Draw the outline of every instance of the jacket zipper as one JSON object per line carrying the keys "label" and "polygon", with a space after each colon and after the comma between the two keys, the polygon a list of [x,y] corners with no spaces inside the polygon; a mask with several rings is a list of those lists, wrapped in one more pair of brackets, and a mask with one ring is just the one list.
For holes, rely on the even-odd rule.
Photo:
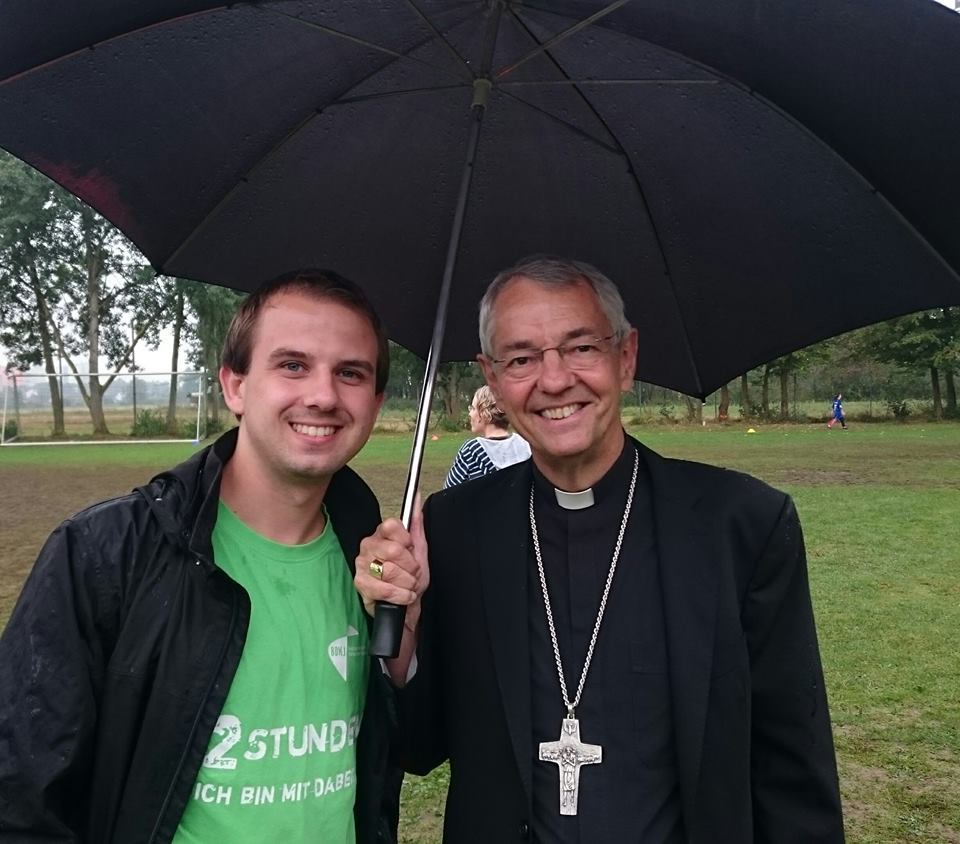
{"label": "jacket zipper", "polygon": [[211,693],[213,687],[220,675],[227,650],[229,647],[236,624],[238,609],[238,598],[235,590],[231,590],[232,598],[231,617],[227,635],[219,657],[217,671],[214,672],[199,706],[191,728],[188,740],[184,748],[162,804],[153,829],[148,840],[147,844],[153,844],[157,839],[159,827],[165,815],[170,802],[181,771],[185,762],[185,758],[192,748],[197,727]]}

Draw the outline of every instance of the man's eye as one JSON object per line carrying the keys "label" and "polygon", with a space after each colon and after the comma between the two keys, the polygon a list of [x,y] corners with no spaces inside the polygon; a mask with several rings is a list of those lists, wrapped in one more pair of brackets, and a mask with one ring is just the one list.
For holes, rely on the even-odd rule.
{"label": "man's eye", "polygon": [[571,354],[581,356],[588,356],[597,353],[599,350],[597,346],[592,344],[584,343],[582,344],[577,344],[567,349],[565,354]]}
{"label": "man's eye", "polygon": [[518,356],[510,358],[507,362],[507,369],[521,369],[529,366],[532,364],[533,360],[532,356],[526,355]]}
{"label": "man's eye", "polygon": [[339,375],[347,380],[364,380],[364,373],[357,370],[349,369],[342,369]]}
{"label": "man's eye", "polygon": [[282,368],[290,372],[300,372],[304,370],[303,364],[297,361],[287,361],[282,364]]}

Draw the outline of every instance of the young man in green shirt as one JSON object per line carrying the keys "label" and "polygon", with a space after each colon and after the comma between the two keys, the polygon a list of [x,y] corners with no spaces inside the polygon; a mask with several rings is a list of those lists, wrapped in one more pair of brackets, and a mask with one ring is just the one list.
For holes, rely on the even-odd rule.
{"label": "young man in green shirt", "polygon": [[366,442],[381,404],[388,371],[387,339],[377,315],[357,287],[333,273],[312,270],[290,273],[267,284],[243,303],[230,328],[220,378],[226,403],[239,419],[239,427],[202,452],[129,495],[94,506],[60,525],[42,550],[0,644],[0,834],[105,842],[389,841],[396,833],[397,794],[386,786],[390,712],[388,685],[367,654],[367,620],[352,584],[352,566],[360,540],[378,524],[379,510],[371,490],[345,465]]}

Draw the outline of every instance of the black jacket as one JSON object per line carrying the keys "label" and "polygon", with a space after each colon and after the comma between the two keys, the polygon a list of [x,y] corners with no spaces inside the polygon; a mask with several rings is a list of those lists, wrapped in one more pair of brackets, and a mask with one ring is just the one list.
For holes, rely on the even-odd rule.
{"label": "black jacket", "polygon": [[[0,641],[0,841],[170,842],[175,832],[242,653],[250,614],[247,592],[214,565],[211,538],[216,516],[222,470],[236,444],[233,431],[200,453],[130,494],[91,507],[61,524],[46,542]],[[394,840],[398,795],[388,795],[386,814],[382,809],[390,724],[396,720],[390,693],[379,667],[372,667],[363,724],[358,743],[357,841],[361,844]],[[362,536],[372,533],[381,518],[375,496],[356,474],[346,467],[334,475],[325,500],[351,568]]]}
{"label": "black jacket", "polygon": [[[690,844],[840,844],[844,836],[834,748],[808,584],[804,543],[796,510],[788,496],[747,475],[700,464],[663,458],[632,440],[641,453],[641,471],[650,484],[668,660],[661,670],[639,661],[624,667],[624,682],[632,682],[637,671],[665,670],[669,679],[675,745],[686,838]],[[410,772],[422,774],[449,758],[450,780],[444,822],[444,841],[454,844],[521,843],[531,838],[533,745],[530,682],[530,644],[528,620],[529,500],[533,472],[529,460],[429,497],[424,512],[431,567],[431,585],[425,596],[416,676],[399,695],[401,722],[397,752]],[[613,812],[607,824],[610,834],[594,833],[591,842],[632,840]]]}

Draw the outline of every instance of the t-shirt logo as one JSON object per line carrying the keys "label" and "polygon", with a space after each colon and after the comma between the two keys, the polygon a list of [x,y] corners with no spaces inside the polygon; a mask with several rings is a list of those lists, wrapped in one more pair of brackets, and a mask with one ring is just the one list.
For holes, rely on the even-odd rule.
{"label": "t-shirt logo", "polygon": [[360,646],[350,644],[349,640],[359,635],[358,630],[351,625],[347,625],[347,635],[335,639],[328,647],[328,654],[335,668],[345,682],[348,678],[348,657],[354,657],[359,656],[362,650]]}

